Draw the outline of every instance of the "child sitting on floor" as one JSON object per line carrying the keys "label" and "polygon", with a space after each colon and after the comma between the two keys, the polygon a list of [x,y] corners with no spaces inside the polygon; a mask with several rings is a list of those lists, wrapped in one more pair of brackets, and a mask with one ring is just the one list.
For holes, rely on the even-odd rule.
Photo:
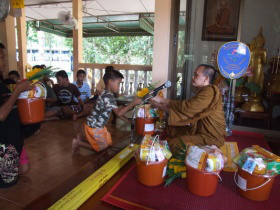
{"label": "child sitting on floor", "polygon": [[[86,72],[84,70],[80,69],[77,73],[77,81],[74,81],[72,84],[76,85],[79,90],[81,95],[80,96],[81,100],[85,103],[88,101],[91,96],[91,92],[90,87],[85,81],[86,77]],[[75,96],[74,99],[77,103],[78,101],[78,100]]]}
{"label": "child sitting on floor", "polygon": [[[108,132],[105,126],[109,120],[112,111],[121,119],[126,122],[130,123],[130,121],[123,115],[128,111],[136,105],[141,103],[142,99],[136,98],[128,105],[120,108],[118,107],[113,93],[118,93],[120,84],[123,78],[122,74],[116,70],[111,70],[104,73],[103,79],[105,83],[105,89],[98,97],[93,109],[88,117],[87,117],[85,125],[85,137],[81,139],[80,135],[78,133],[77,138],[73,138],[72,146],[74,154],[79,152],[79,148],[82,147],[95,151],[100,151],[112,145],[112,141],[110,132]],[[82,139],[85,139],[89,142],[82,141]]]}
{"label": "child sitting on floor", "polygon": [[[74,85],[70,83],[66,71],[62,70],[58,71],[55,75],[56,76],[58,84],[54,85],[53,89],[57,97],[57,100],[56,105],[60,107],[61,107],[61,111],[64,117],[70,117],[74,120],[75,120],[80,117],[86,116],[89,112],[91,107],[86,104],[84,104],[80,97],[80,92],[78,88]],[[78,103],[74,101],[74,97],[78,98],[79,103]]]}

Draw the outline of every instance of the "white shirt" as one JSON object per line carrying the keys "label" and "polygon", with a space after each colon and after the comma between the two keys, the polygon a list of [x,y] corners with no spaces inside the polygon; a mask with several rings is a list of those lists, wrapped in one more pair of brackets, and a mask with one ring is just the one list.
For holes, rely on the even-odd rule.
{"label": "white shirt", "polygon": [[[91,97],[91,93],[90,86],[85,82],[82,83],[84,84],[80,87],[78,86],[76,81],[74,81],[73,84],[77,86],[81,94],[80,97],[82,101],[85,101],[86,99]],[[74,100],[77,102],[78,102],[77,98],[75,96]]]}

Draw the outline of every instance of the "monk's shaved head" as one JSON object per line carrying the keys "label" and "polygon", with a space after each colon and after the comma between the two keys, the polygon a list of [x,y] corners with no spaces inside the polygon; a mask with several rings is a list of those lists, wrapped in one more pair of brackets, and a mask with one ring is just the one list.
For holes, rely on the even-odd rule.
{"label": "monk's shaved head", "polygon": [[210,65],[203,64],[199,65],[199,66],[205,67],[204,68],[202,71],[204,75],[205,76],[209,77],[209,84],[213,84],[216,74],[216,71],[214,67]]}

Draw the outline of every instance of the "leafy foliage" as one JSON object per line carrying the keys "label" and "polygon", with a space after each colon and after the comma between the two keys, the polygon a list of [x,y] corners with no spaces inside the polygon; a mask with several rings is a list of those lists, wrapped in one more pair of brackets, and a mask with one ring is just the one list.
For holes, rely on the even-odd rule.
{"label": "leafy foliage", "polygon": [[[153,58],[153,36],[118,36],[114,37],[101,37],[83,38],[83,58],[84,62],[89,63],[101,63],[122,64],[126,64],[151,65]],[[31,46],[33,42],[39,44],[39,39],[44,38],[44,46],[50,49],[57,47],[66,47],[73,52],[73,42],[72,38],[66,38],[45,32],[40,32],[42,37],[38,37],[38,33],[35,26],[35,21],[27,22],[27,27],[26,34],[27,32],[28,45]]]}
{"label": "leafy foliage", "polygon": [[[50,76],[50,77],[54,76],[54,72],[52,71],[55,70],[51,67],[46,67],[48,68],[45,68],[35,72],[35,74],[34,74],[28,78],[29,81],[38,80],[42,79],[44,76]],[[33,69],[31,72],[34,71]]]}
{"label": "leafy foliage", "polygon": [[147,36],[139,37],[121,36],[116,37],[104,37],[84,38],[83,41],[84,51],[83,58],[85,62],[96,63],[105,63],[128,64],[135,64],[150,65],[152,62],[152,57],[153,51],[152,47],[153,43],[153,37]]}
{"label": "leafy foliage", "polygon": [[37,32],[34,25],[36,23],[33,21],[28,21],[30,22],[26,22],[26,31],[27,41],[30,43],[38,43],[38,37]]}
{"label": "leafy foliage", "polygon": [[180,143],[175,146],[175,150],[174,154],[168,163],[167,174],[168,178],[166,179],[165,180],[165,187],[170,185],[172,182],[173,181],[178,178],[185,177],[186,175],[186,171],[185,162],[184,164],[187,149],[187,145],[180,139]]}
{"label": "leafy foliage", "polygon": [[261,87],[257,84],[253,82],[248,82],[246,83],[245,84],[246,89],[247,88],[252,92],[256,92],[257,94],[261,92]]}

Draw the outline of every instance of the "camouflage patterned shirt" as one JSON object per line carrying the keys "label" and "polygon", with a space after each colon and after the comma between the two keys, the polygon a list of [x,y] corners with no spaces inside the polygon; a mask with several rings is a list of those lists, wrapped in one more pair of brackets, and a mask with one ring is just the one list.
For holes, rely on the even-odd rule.
{"label": "camouflage patterned shirt", "polygon": [[103,128],[107,123],[109,121],[110,115],[113,109],[118,108],[114,95],[110,92],[106,90],[104,90],[98,98],[95,104],[93,109],[88,117],[87,116],[86,123],[87,125],[92,128]]}

